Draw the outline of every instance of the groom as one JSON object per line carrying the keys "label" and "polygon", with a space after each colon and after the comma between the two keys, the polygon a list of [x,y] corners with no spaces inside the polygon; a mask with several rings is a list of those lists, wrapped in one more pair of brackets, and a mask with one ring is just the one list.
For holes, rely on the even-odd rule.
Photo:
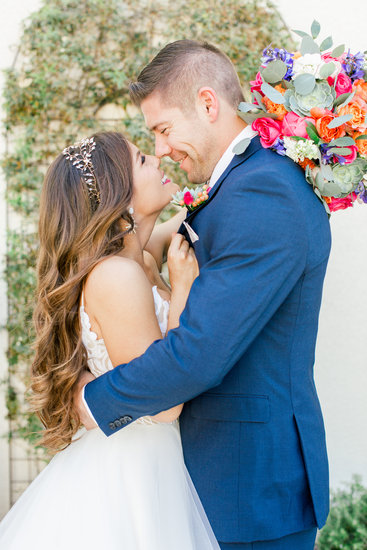
{"label": "groom", "polygon": [[[322,288],[330,247],[329,223],[324,209],[305,180],[303,171],[289,159],[262,148],[257,136],[236,114],[237,105],[242,99],[240,84],[232,64],[224,54],[209,44],[183,40],[167,45],[141,73],[131,88],[132,100],[141,107],[147,125],[155,135],[157,157],[168,156],[177,161],[193,183],[210,182],[210,198],[188,215],[180,231],[193,244],[200,268],[200,275],[194,283],[178,328],[169,332],[166,338],[152,344],[144,354],[127,365],[121,365],[85,386],[85,399],[92,415],[106,435],[110,435],[144,415],[152,415],[182,402],[186,403],[180,421],[185,460],[192,478],[222,549],[312,550],[317,528],[324,524],[328,513],[328,468],[322,416],[313,378],[314,353]],[[243,154],[233,155],[233,145],[247,138],[250,143]]]}

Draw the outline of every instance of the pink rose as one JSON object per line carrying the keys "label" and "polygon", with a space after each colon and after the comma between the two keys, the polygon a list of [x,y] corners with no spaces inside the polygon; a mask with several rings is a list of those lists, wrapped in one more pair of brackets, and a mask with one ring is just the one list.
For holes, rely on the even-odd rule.
{"label": "pink rose", "polygon": [[188,206],[192,204],[194,200],[192,195],[188,190],[184,195],[183,199],[185,204],[186,205]]}
{"label": "pink rose", "polygon": [[351,150],[351,153],[348,155],[341,155],[345,160],[347,165],[353,162],[357,157],[357,155],[358,149],[356,145],[350,145],[352,146],[347,146],[346,148]]}
{"label": "pink rose", "polygon": [[[261,86],[263,82],[260,72],[258,72],[254,81],[250,81],[251,89],[251,93],[253,93],[253,91],[258,91],[262,96],[264,95],[261,91]],[[258,104],[258,103],[255,97],[254,100],[254,104]]]}
{"label": "pink rose", "polygon": [[264,148],[272,147],[277,140],[281,134],[282,122],[266,117],[262,117],[256,119],[252,124],[252,129],[259,133],[261,143]]}
{"label": "pink rose", "polygon": [[328,206],[331,212],[339,210],[343,210],[353,206],[353,203],[356,199],[356,195],[353,191],[351,194],[346,197],[342,198],[338,198],[332,197],[330,199],[330,203],[328,200]]}
{"label": "pink rose", "polygon": [[308,117],[301,117],[292,112],[288,112],[283,119],[282,132],[284,136],[295,136],[302,137],[308,139],[309,137],[306,131],[307,123],[308,122],[315,124],[315,119]]}
{"label": "pink rose", "polygon": [[[342,72],[340,72],[337,77],[336,79],[335,89],[337,97],[345,93],[350,93],[352,90],[352,82],[350,78],[345,74]],[[332,79],[332,77],[329,77],[328,79],[330,86],[334,85],[334,83],[335,79]],[[331,85],[330,83],[330,78],[332,81]]]}
{"label": "pink rose", "polygon": [[332,62],[336,61],[343,62],[343,58],[345,54],[340,55],[342,56],[336,57],[332,57],[330,53],[323,53],[321,56],[322,60],[327,63],[328,62]]}

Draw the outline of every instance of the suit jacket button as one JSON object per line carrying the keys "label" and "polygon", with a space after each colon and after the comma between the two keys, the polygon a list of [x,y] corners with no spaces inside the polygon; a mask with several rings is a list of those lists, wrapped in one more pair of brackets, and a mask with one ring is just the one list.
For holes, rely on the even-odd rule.
{"label": "suit jacket button", "polygon": [[121,424],[120,420],[115,420],[114,423],[115,428],[120,427],[121,425]]}
{"label": "suit jacket button", "polygon": [[110,422],[112,423],[109,423],[109,427],[112,431],[113,430],[115,429],[115,425],[114,422]]}
{"label": "suit jacket button", "polygon": [[123,424],[127,424],[132,421],[132,417],[128,415],[126,415],[120,418],[120,422]]}

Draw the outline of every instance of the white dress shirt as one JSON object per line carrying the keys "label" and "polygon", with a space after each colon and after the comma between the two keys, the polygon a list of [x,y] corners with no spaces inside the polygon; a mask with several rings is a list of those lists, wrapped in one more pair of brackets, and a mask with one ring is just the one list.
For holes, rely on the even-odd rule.
{"label": "white dress shirt", "polygon": [[234,157],[233,149],[237,143],[247,138],[251,139],[258,134],[252,129],[250,125],[248,125],[241,131],[231,143],[227,149],[219,160],[214,169],[211,177],[209,181],[209,187],[212,188],[229,165]]}

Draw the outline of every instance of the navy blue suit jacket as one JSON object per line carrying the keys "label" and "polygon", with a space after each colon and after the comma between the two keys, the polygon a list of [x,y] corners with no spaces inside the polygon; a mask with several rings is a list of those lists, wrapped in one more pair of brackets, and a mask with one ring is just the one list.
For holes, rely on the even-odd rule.
{"label": "navy blue suit jacket", "polygon": [[244,542],[273,539],[317,525],[322,527],[328,514],[328,469],[323,420],[313,378],[314,354],[323,282],[330,249],[330,228],[325,210],[305,180],[303,171],[289,159],[262,148],[258,138],[254,138],[245,153],[235,157],[214,187],[209,199],[188,216],[187,220],[199,237],[194,246],[200,267],[200,276],[195,280],[178,328],[170,331],[164,340],[154,342],[142,356],[105,374],[86,386],[85,398],[101,429],[108,435],[141,416],[153,414],[185,401],[180,422],[185,461],[218,540],[225,542]]}

